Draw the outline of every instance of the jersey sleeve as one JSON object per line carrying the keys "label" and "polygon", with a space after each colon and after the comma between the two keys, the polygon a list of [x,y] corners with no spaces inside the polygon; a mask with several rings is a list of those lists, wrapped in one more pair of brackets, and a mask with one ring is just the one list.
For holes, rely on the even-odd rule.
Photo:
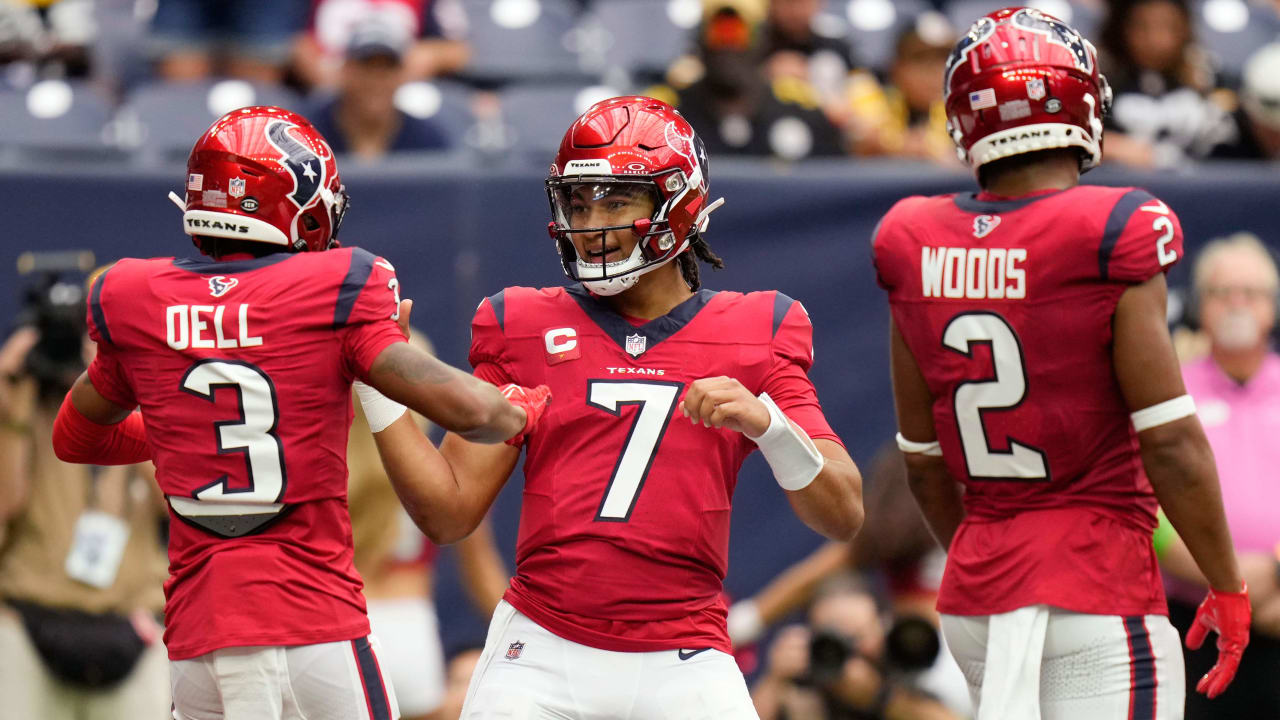
{"label": "jersey sleeve", "polygon": [[762,390],[767,393],[784,413],[812,438],[827,439],[844,445],[831,428],[823,412],[814,386],[807,373],[813,362],[812,327],[810,319],[801,303],[779,293],[775,300],[773,350],[773,364],[762,385]]}
{"label": "jersey sleeve", "polygon": [[[86,315],[88,334],[97,346],[95,356],[88,369],[89,380],[100,395],[119,406],[128,408],[137,407],[137,401],[121,361],[121,351],[112,338],[107,317],[112,298],[118,296],[116,285],[123,280],[120,271],[112,274],[110,267],[92,282],[87,303]],[[105,290],[110,275],[112,286],[109,292]]]}
{"label": "jersey sleeve", "polygon": [[1141,189],[1132,189],[1120,197],[1108,216],[1099,250],[1099,274],[1103,280],[1124,283],[1142,283],[1161,272],[1166,272],[1183,256],[1183,234],[1177,215],[1163,202]]}
{"label": "jersey sleeve", "polygon": [[902,286],[904,278],[903,273],[909,265],[902,256],[903,243],[900,230],[903,216],[910,214],[912,207],[923,198],[913,196],[898,201],[880,220],[873,231],[871,243],[872,263],[875,269],[877,282],[882,288],[891,293]]}
{"label": "jersey sleeve", "polygon": [[474,370],[474,375],[496,385],[517,382],[503,351],[505,344],[504,328],[505,324],[505,290],[481,301],[477,309],[471,325],[471,344],[468,359]]}
{"label": "jersey sleeve", "polygon": [[350,263],[339,289],[334,312],[334,326],[341,333],[344,354],[351,376],[358,378],[367,378],[371,366],[381,352],[395,342],[403,342],[405,338],[396,322],[399,316],[399,282],[393,266],[387,261],[357,247],[350,255]]}

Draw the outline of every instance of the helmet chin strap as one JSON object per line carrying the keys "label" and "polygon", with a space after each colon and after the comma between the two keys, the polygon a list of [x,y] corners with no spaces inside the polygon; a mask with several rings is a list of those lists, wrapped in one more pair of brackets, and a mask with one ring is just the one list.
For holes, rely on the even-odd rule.
{"label": "helmet chin strap", "polygon": [[184,200],[173,191],[169,191],[168,197],[179,209],[185,213],[186,209],[186,204]]}
{"label": "helmet chin strap", "polygon": [[[664,261],[624,272],[618,276],[593,280],[582,279],[584,275],[608,269],[608,265],[584,262],[580,256],[576,260],[576,264],[579,281],[591,292],[600,296],[613,296],[633,287],[641,276],[669,263],[687,249],[688,243],[686,238],[683,248]],[[725,199],[722,197],[704,207],[698,214],[694,224],[699,233],[705,232],[709,224],[709,215],[725,203]],[[619,261],[617,265],[643,264],[643,250],[638,242],[631,255],[623,261]],[[637,226],[634,231],[639,235],[644,235],[643,231]]]}

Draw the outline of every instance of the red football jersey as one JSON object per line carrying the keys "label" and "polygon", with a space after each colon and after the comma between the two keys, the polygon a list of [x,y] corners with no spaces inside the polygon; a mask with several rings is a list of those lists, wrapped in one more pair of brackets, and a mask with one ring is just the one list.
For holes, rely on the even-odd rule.
{"label": "red football jersey", "polygon": [[938,601],[940,612],[963,615],[996,614],[1038,602],[1086,613],[1138,615],[1167,612],[1152,542],[1157,503],[1141,463],[1137,439],[1113,369],[1111,323],[1117,303],[1125,289],[1168,269],[1182,255],[1182,234],[1176,215],[1163,203],[1140,189],[1082,186],[1009,199],[973,194],[904,198],[883,218],[873,244],[879,282],[888,290],[893,318],[918,364],[934,398],[933,414],[943,455],[951,474],[965,484],[965,518],[952,543]]}
{"label": "red football jersey", "polygon": [[403,337],[391,316],[397,310],[398,282],[391,264],[357,248],[315,253],[275,254],[252,260],[222,261],[181,259],[121,260],[94,283],[89,298],[89,329],[99,349],[88,375],[99,393],[123,407],[140,406],[154,457],[157,481],[169,502],[171,516],[165,642],[172,659],[190,658],[222,647],[307,644],[352,639],[369,633],[360,580],[353,566],[345,455],[352,412],[350,386],[353,378],[365,377],[378,353]]}
{"label": "red football jersey", "polygon": [[727,567],[731,499],[742,462],[756,445],[739,432],[693,425],[677,408],[691,380],[720,375],[735,377],[754,394],[764,391],[810,436],[840,442],[825,420],[807,372],[812,362],[812,327],[801,304],[780,293],[699,292],[664,316],[642,324],[632,323],[580,287],[535,289],[512,287],[481,302],[475,317],[470,358],[478,376],[495,383],[548,384],[555,400],[528,440],[516,574],[505,597],[514,607],[550,631],[578,643],[617,652],[712,647],[730,652],[721,588]]}

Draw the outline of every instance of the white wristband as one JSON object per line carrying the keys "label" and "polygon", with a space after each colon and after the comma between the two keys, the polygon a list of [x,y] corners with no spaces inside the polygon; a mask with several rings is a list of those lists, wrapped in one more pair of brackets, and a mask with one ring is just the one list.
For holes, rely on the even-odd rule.
{"label": "white wristband", "polygon": [[770,425],[759,437],[746,436],[756,443],[774,474],[775,479],[784,490],[793,491],[800,490],[808,486],[822,470],[825,460],[809,437],[796,429],[767,393],[761,393],[758,397],[770,412]]}
{"label": "white wristband", "polygon": [[940,442],[936,440],[931,442],[917,442],[909,440],[902,435],[899,431],[896,435],[896,440],[898,448],[904,453],[909,454],[919,454],[928,456],[941,457],[943,453],[940,446]]}
{"label": "white wristband", "polygon": [[1183,395],[1131,413],[1131,419],[1136,431],[1139,432],[1186,417],[1194,415],[1196,411],[1194,400],[1190,395]]}
{"label": "white wristband", "polygon": [[397,420],[406,412],[407,408],[403,405],[386,397],[374,388],[360,381],[356,380],[353,385],[362,407],[371,431],[375,433],[380,432]]}
{"label": "white wristband", "polygon": [[766,628],[757,604],[753,599],[746,599],[735,603],[728,609],[727,630],[731,644],[735,647],[751,644],[761,636]]}

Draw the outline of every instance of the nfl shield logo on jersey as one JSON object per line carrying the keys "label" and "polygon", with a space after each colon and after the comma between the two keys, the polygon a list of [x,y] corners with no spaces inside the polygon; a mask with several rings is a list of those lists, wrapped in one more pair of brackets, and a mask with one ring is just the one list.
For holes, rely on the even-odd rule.
{"label": "nfl shield logo on jersey", "polygon": [[524,642],[517,641],[510,644],[505,654],[506,659],[511,660],[519,659],[525,646]]}
{"label": "nfl shield logo on jersey", "polygon": [[646,348],[647,340],[646,336],[639,334],[625,336],[625,349],[631,356],[636,357],[645,352]]}
{"label": "nfl shield logo on jersey", "polygon": [[246,182],[244,178],[237,177],[230,179],[228,187],[228,195],[238,198],[244,196],[246,189]]}

